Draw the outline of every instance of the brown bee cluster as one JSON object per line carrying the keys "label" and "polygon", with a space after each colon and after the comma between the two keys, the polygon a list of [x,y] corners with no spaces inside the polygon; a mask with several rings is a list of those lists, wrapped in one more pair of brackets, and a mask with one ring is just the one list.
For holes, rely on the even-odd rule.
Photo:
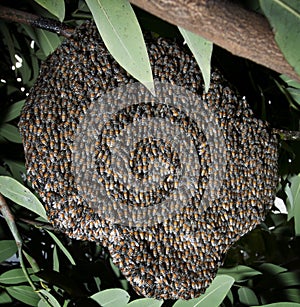
{"label": "brown bee cluster", "polygon": [[[96,27],[93,22],[86,22],[77,29],[72,37],[66,40],[42,65],[40,74],[28,97],[22,113],[19,126],[23,139],[29,181],[42,197],[49,219],[54,226],[72,238],[99,242],[108,249],[114,262],[139,294],[160,299],[187,299],[196,297],[203,293],[212,281],[224,259],[225,254],[232,244],[262,221],[273,204],[277,182],[277,139],[268,124],[255,118],[246,101],[238,96],[216,70],[212,72],[210,90],[205,94],[202,76],[194,58],[177,44],[163,39],[146,41],[154,79],[186,88],[200,97],[203,104],[213,112],[222,131],[225,142],[225,155],[228,160],[218,195],[213,199],[208,199],[204,210],[199,210],[202,196],[206,188],[211,170],[211,152],[205,136],[207,132],[197,128],[191,119],[177,110],[152,103],[129,107],[115,116],[118,126],[107,124],[95,150],[99,175],[96,179],[119,203],[142,206],[153,206],[167,198],[179,186],[180,176],[176,170],[186,164],[187,169],[193,169],[193,159],[181,160],[169,143],[156,139],[141,139],[131,154],[130,167],[139,179],[148,176],[147,166],[153,159],[164,164],[167,158],[173,171],[162,184],[159,191],[142,195],[128,191],[118,182],[114,182],[109,167],[109,148],[105,145],[106,135],[113,135],[124,128],[132,115],[136,118],[145,113],[152,117],[159,116],[182,126],[185,132],[192,135],[201,167],[197,195],[193,195],[187,204],[176,213],[151,225],[123,225],[106,220],[95,207],[90,206],[78,191],[72,163],[74,136],[90,105],[106,93],[121,85],[133,83],[134,79],[118,65],[109,53],[98,34]],[[84,159],[80,167],[85,167]]]}

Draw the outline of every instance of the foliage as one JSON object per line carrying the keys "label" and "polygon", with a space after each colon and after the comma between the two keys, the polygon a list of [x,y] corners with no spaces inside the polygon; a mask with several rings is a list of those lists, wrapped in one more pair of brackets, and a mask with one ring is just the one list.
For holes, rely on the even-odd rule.
{"label": "foliage", "polygon": [[[32,306],[120,306],[216,306],[297,306],[300,301],[300,260],[299,236],[300,205],[299,195],[300,183],[299,179],[300,167],[299,159],[300,147],[298,142],[282,142],[279,161],[281,180],[277,195],[285,201],[288,209],[288,215],[270,213],[264,223],[237,242],[229,251],[223,268],[219,270],[217,277],[205,294],[199,298],[186,302],[179,301],[175,302],[141,298],[135,293],[116,267],[110,261],[107,250],[92,242],[81,242],[68,239],[63,235],[54,231],[45,219],[45,211],[41,203],[31,190],[30,184],[24,180],[24,159],[20,136],[17,129],[18,116],[28,93],[38,74],[40,64],[60,43],[63,39],[56,34],[19,24],[11,24],[0,21],[0,46],[2,53],[0,61],[0,93],[1,97],[0,132],[1,151],[0,156],[0,193],[4,195],[7,203],[16,219],[10,220],[8,216],[1,215],[0,232],[0,304],[18,304],[17,301]],[[226,76],[248,99],[258,117],[268,120],[274,127],[293,130],[299,129],[299,85],[286,77],[282,77],[247,61],[234,57],[218,47],[214,47],[212,63],[218,66]],[[126,1],[87,1],[88,6],[82,1],[65,2],[36,0],[43,8],[31,1],[18,3],[18,8],[37,13],[49,17],[49,13],[73,26],[92,16],[97,20],[100,4],[108,4],[101,16],[109,11],[107,21],[113,22],[108,29],[108,34],[117,29],[120,19],[110,15],[115,11],[112,5],[125,4],[132,19],[135,13],[143,31],[151,31],[154,36],[160,35],[174,37],[184,43],[178,29],[136,8],[132,11]],[[118,33],[116,40],[128,43],[128,50],[136,48],[137,44],[128,33]],[[193,53],[199,42],[193,34],[185,37]],[[210,67],[211,45],[204,61],[200,66]],[[147,62],[144,56],[139,66],[141,74],[148,70]],[[105,30],[105,26],[99,24],[100,32]],[[281,23],[280,31],[288,30]],[[141,80],[151,81],[142,75]],[[293,26],[287,31],[298,28]],[[291,49],[289,53],[297,53]],[[140,26],[134,21],[135,27]]]}

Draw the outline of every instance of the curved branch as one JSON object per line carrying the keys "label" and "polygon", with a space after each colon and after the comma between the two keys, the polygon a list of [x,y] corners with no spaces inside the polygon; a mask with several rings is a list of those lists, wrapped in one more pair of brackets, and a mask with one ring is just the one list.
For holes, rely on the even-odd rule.
{"label": "curved branch", "polygon": [[220,0],[150,0],[146,1],[142,0],[130,0],[131,3],[173,24],[181,26],[186,29],[198,34],[229,51],[236,55],[249,59],[282,74],[285,74],[294,79],[300,81],[300,77],[285,59],[275,41],[273,32],[268,22],[263,16],[247,10],[232,2]]}
{"label": "curved branch", "polygon": [[70,28],[64,24],[56,20],[48,18],[41,17],[30,13],[14,9],[6,7],[0,5],[0,18],[10,21],[26,24],[39,28],[53,32],[66,37],[70,37],[75,29]]}

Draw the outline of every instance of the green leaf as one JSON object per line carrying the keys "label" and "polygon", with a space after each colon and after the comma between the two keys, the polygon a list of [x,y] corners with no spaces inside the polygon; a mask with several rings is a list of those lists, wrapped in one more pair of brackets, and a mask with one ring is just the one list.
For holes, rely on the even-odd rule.
{"label": "green leaf", "polygon": [[49,12],[58,18],[61,22],[64,20],[65,14],[65,5],[64,0],[50,0],[52,1],[44,0],[35,0],[35,2],[36,2],[43,7]]}
{"label": "green leaf", "polygon": [[26,174],[26,169],[24,163],[25,162],[14,161],[6,159],[3,159],[5,163],[6,164],[7,164],[9,168],[11,173],[15,179],[22,183],[23,182],[23,178],[22,178],[21,174]]}
{"label": "green leaf", "polygon": [[69,260],[72,265],[76,265],[76,264],[72,256],[69,252],[64,246],[60,240],[51,232],[47,230],[46,230],[47,232],[52,238],[61,250]]}
{"label": "green leaf", "polygon": [[279,302],[277,303],[268,304],[264,305],[259,305],[262,307],[300,307],[300,304],[296,303],[288,302]]}
{"label": "green leaf", "polygon": [[33,290],[30,286],[14,286],[10,287],[7,287],[6,289],[9,294],[16,299],[28,305],[33,306],[37,306],[37,305],[39,301],[40,300],[38,295]]}
{"label": "green leaf", "polygon": [[288,197],[288,211],[292,211],[290,212],[292,213],[289,212],[289,217],[293,216],[294,217],[294,221],[295,231],[296,235],[300,235],[300,174],[298,174],[288,179],[291,184],[290,187],[290,194],[288,190],[289,189],[285,189],[286,192]]}
{"label": "green leaf", "polygon": [[[0,275],[0,283],[5,284],[16,284],[26,282],[28,281],[22,269],[20,268],[16,269],[14,269],[7,271]],[[27,269],[29,275],[33,273],[33,270],[31,269]]]}
{"label": "green leaf", "polygon": [[300,105],[300,89],[292,88],[293,87],[288,87],[287,90],[293,99]]}
{"label": "green leaf", "polygon": [[22,140],[18,129],[14,126],[10,124],[5,123],[0,126],[0,135],[7,139],[8,140],[15,143],[22,143]]}
{"label": "green leaf", "polygon": [[53,251],[53,270],[59,272],[59,262],[57,250],[57,246],[55,244]]}
{"label": "green leaf", "polygon": [[264,263],[259,266],[259,268],[263,273],[267,273],[269,275],[276,275],[280,273],[288,271],[287,270],[287,269],[283,267],[270,263]]}
{"label": "green leaf", "polygon": [[41,203],[35,195],[28,189],[21,184],[16,180],[10,177],[6,176],[0,176],[0,192],[6,197],[23,207],[37,214],[47,220],[47,217],[45,209]]}
{"label": "green leaf", "polygon": [[254,292],[254,291],[249,288],[245,287],[242,287],[238,289],[238,293],[239,299],[241,303],[247,305],[247,306],[254,305],[259,305],[259,302]]}
{"label": "green leaf", "polygon": [[114,307],[116,306],[121,307],[126,306],[130,298],[129,294],[124,290],[123,289],[119,289],[115,288],[117,289],[110,289],[104,290],[94,294],[90,298],[94,300],[98,303],[103,307]]}
{"label": "green leaf", "polygon": [[138,299],[133,301],[126,305],[126,306],[133,307],[160,307],[163,303],[163,301],[161,300],[157,300],[153,298],[141,298],[143,299]]}
{"label": "green leaf", "polygon": [[200,36],[196,34],[182,28],[183,27],[178,27],[187,44],[194,56],[201,70],[203,77],[205,85],[205,92],[208,92],[210,85],[211,63],[211,56],[212,54],[213,46],[212,42],[208,41]]}
{"label": "green leaf", "polygon": [[7,109],[3,118],[3,122],[8,122],[18,117],[20,114],[25,102],[25,100],[21,100],[13,104]]}
{"label": "green leaf", "polygon": [[240,265],[239,265],[232,268],[221,268],[218,270],[218,274],[223,274],[228,275],[234,278],[236,282],[237,281],[240,281],[251,278],[251,277],[256,276],[262,274],[262,273],[256,270],[246,266]]}
{"label": "green leaf", "polygon": [[36,261],[27,253],[23,250],[22,251],[22,252],[25,256],[31,267],[34,273],[38,273],[36,272],[40,271],[40,269]]}
{"label": "green leaf", "polygon": [[0,293],[0,304],[8,304],[12,302],[12,300],[10,296],[5,292],[1,292],[3,293]]}
{"label": "green leaf", "polygon": [[39,294],[40,293],[47,298],[47,302],[43,299],[42,299],[39,301],[37,306],[40,307],[49,307],[49,303],[51,307],[61,307],[59,303],[55,297],[49,292],[45,290],[41,289],[43,290],[39,290]]}
{"label": "green leaf", "polygon": [[299,30],[300,24],[300,1],[296,0],[260,0],[260,4],[263,11],[265,15],[268,19],[275,33],[275,39],[279,47],[284,55],[286,59],[296,71],[299,76],[300,74],[300,34]]}
{"label": "green leaf", "polygon": [[300,83],[297,81],[296,81],[285,75],[280,75],[281,79],[286,82],[286,84],[290,87],[292,87],[300,89]]}
{"label": "green leaf", "polygon": [[154,94],[154,86],[151,68],[144,39],[137,18],[128,0],[85,0],[93,16],[101,36],[108,50],[120,65],[130,74],[144,85]]}
{"label": "green leaf", "polygon": [[16,61],[15,54],[16,54],[15,47],[12,37],[6,24],[2,21],[0,21],[0,31],[2,32],[4,44],[5,43],[7,46],[10,57],[12,66],[13,65],[16,65]]}
{"label": "green leaf", "polygon": [[178,300],[172,307],[206,307],[219,306],[222,302],[226,296],[234,282],[234,280],[231,276],[223,275],[218,275],[213,281],[205,293],[198,298],[185,301],[183,300]]}
{"label": "green leaf", "polygon": [[0,241],[0,263],[8,259],[14,255],[17,251],[17,246],[14,240],[4,240]]}
{"label": "green leaf", "polygon": [[56,48],[61,44],[61,40],[60,40],[58,35],[54,33],[49,32],[45,30],[40,29],[36,29],[37,34],[38,38],[38,42],[44,54],[44,56],[47,56],[55,51]]}

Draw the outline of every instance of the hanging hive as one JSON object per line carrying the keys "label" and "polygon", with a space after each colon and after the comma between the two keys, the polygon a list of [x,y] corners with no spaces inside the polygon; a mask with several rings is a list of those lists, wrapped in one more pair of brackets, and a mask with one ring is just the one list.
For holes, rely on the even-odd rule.
{"label": "hanging hive", "polygon": [[[212,152],[206,138],[210,131],[202,131],[188,115],[175,108],[167,107],[149,94],[150,102],[142,104],[136,103],[112,115],[113,121],[107,121],[97,138],[94,155],[98,173],[97,181],[109,195],[114,195],[115,204],[147,207],[156,206],[170,196],[170,191],[176,191],[180,177],[175,169],[185,167],[188,171],[193,169],[193,158],[177,156],[172,145],[157,138],[142,138],[138,140],[129,162],[131,170],[140,179],[148,176],[149,163],[154,160],[164,163],[168,158],[173,171],[171,180],[163,180],[159,191],[153,191],[149,194],[129,191],[110,175],[110,160],[105,155],[111,156],[106,136],[120,133],[133,118],[137,121],[143,117],[164,119],[183,128],[184,133],[193,135],[191,139],[196,149],[200,165],[197,195],[193,194],[185,205],[174,214],[149,225],[123,225],[105,218],[98,209],[90,205],[81,194],[75,176],[76,170],[86,168],[84,158],[79,166],[72,163],[76,130],[90,106],[105,94],[117,87],[135,82],[112,58],[99,36],[94,23],[87,22],[78,28],[70,39],[65,40],[59,48],[42,64],[40,74],[27,99],[22,113],[19,126],[23,139],[29,181],[42,197],[48,216],[54,227],[75,239],[96,241],[107,247],[113,260],[136,291],[141,295],[163,299],[187,299],[199,296],[210,284],[223,260],[225,253],[233,243],[263,220],[274,200],[277,181],[277,138],[272,133],[268,124],[255,118],[247,103],[231,90],[227,82],[216,70],[212,72],[210,91],[205,95],[202,76],[193,57],[175,43],[160,39],[146,41],[154,79],[185,88],[200,98],[200,103],[214,113],[216,123],[220,126],[225,144],[222,154],[228,160],[217,197],[211,199],[199,210],[211,171]],[[143,164],[144,168],[139,167],[139,161],[150,161]]]}

